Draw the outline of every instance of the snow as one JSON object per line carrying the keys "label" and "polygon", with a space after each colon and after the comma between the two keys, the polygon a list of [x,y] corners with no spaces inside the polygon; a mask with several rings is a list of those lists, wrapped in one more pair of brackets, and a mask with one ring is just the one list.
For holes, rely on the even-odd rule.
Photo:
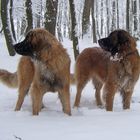
{"label": "snow", "polygon": [[[115,95],[114,112],[108,112],[103,109],[98,108],[95,103],[94,90],[90,81],[83,92],[81,102],[81,107],[77,109],[73,107],[75,96],[76,90],[75,86],[71,86],[71,98],[72,116],[68,116],[62,112],[60,102],[58,98],[57,94],[48,93],[44,97],[43,101],[46,107],[40,112],[39,116],[32,116],[31,110],[32,112],[31,106],[30,95],[26,97],[23,105],[21,111],[15,112],[14,109],[16,102],[18,94],[17,89],[10,89],[0,83],[0,140],[48,140],[46,139],[55,140],[89,140],[104,140],[108,139],[119,140],[139,140],[140,136],[140,123],[139,125],[140,119],[140,79],[135,88],[133,96],[131,105],[131,109],[124,111],[121,105],[121,99],[118,93]],[[20,57],[19,55],[12,57],[9,56],[5,45],[4,38],[0,35],[0,68],[6,69],[12,72],[16,71],[18,62]],[[67,49],[72,61],[71,72],[74,68],[74,61],[72,52],[71,43],[69,40],[65,39],[63,43]],[[87,39],[84,41],[80,42],[80,50],[83,50],[84,48],[93,46],[92,42]],[[140,51],[140,42],[138,42],[138,48]]]}

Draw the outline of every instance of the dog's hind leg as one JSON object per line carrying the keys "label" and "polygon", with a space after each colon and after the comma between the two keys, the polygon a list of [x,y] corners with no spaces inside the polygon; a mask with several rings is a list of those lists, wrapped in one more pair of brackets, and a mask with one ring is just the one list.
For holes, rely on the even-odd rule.
{"label": "dog's hind leg", "polygon": [[93,84],[95,87],[95,94],[96,102],[97,106],[101,107],[102,105],[101,96],[101,92],[100,92],[102,87],[102,83],[96,79],[94,77],[92,80]]}
{"label": "dog's hind leg", "polygon": [[23,103],[25,97],[28,93],[29,87],[27,90],[26,87],[24,87],[20,86],[19,88],[19,92],[18,99],[16,104],[15,111],[19,111],[20,110]]}
{"label": "dog's hind leg", "polygon": [[32,81],[32,77],[30,73],[30,75],[31,77],[27,76],[29,77],[25,77],[27,78],[26,80],[24,76],[24,78],[22,77],[18,77],[20,78],[19,82],[19,86],[18,93],[19,91],[18,98],[16,105],[15,110],[16,111],[20,110],[24,100],[25,96],[27,95],[31,85]]}
{"label": "dog's hind leg", "polygon": [[82,78],[82,74],[81,77],[77,79],[77,92],[75,100],[74,107],[79,107],[81,96],[82,91],[88,81],[88,78],[83,76]]}
{"label": "dog's hind leg", "polygon": [[18,99],[16,104],[15,111],[16,111],[20,110],[23,103],[24,99],[28,92],[32,82],[34,75],[34,69],[33,62],[27,57],[22,57],[19,63],[18,68],[17,74],[18,76],[18,88],[19,86],[18,93],[19,91],[18,95]]}

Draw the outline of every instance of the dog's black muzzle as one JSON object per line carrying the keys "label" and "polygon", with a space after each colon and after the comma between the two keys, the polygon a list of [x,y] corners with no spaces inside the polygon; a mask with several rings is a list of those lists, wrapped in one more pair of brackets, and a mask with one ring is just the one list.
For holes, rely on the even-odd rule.
{"label": "dog's black muzzle", "polygon": [[110,52],[113,57],[118,51],[118,46],[117,45],[113,46],[113,44],[110,44],[110,42],[109,38],[105,38],[98,40],[98,42],[101,48],[106,51]]}
{"label": "dog's black muzzle", "polygon": [[32,56],[33,54],[32,46],[29,42],[25,41],[21,41],[23,42],[18,43],[13,46],[15,50],[18,54],[28,56]]}
{"label": "dog's black muzzle", "polygon": [[101,48],[107,51],[110,51],[109,46],[109,42],[108,38],[101,38],[103,39],[99,39],[98,42]]}

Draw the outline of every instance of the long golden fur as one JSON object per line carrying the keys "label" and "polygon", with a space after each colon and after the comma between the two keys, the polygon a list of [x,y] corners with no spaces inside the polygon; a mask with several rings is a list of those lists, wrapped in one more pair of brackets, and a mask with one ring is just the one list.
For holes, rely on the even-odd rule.
{"label": "long golden fur", "polygon": [[107,111],[112,111],[113,109],[113,102],[115,93],[118,91],[121,93],[122,97],[123,109],[129,109],[130,107],[130,103],[132,94],[136,83],[139,77],[140,69],[140,58],[138,52],[136,48],[136,43],[133,37],[127,32],[123,30],[116,30],[113,32],[106,38],[99,40],[99,44],[102,48],[102,49],[97,47],[85,49],[78,57],[76,62],[75,79],[76,77],[77,87],[77,92],[75,101],[74,106],[78,107],[80,102],[81,94],[82,91],[89,79],[92,79],[93,83],[95,86],[96,91],[95,95],[96,97],[97,105],[102,105],[102,102],[100,96],[100,91],[103,86],[103,95],[105,102]]}
{"label": "long golden fur", "polygon": [[18,69],[16,73],[11,73],[7,71],[3,70],[0,70],[0,80],[4,83],[8,85],[10,87],[18,87],[19,91],[19,94],[15,110],[20,110],[21,107],[25,96],[28,92],[30,90],[32,101],[33,115],[38,115],[39,112],[42,107],[42,99],[44,94],[49,91],[54,92],[58,92],[60,100],[61,100],[63,110],[65,114],[71,115],[70,102],[70,95],[69,91],[70,81],[70,59],[66,51],[63,47],[62,45],[54,36],[44,29],[43,29],[37,28],[39,29],[34,29],[29,32],[26,37],[23,41],[15,45],[14,45],[16,52],[25,56],[22,56],[18,65]]}

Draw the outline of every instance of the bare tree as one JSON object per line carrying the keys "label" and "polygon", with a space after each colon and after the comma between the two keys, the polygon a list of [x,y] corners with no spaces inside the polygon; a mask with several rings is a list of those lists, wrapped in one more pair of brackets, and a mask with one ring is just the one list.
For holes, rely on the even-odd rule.
{"label": "bare tree", "polygon": [[10,0],[10,17],[11,29],[13,36],[13,37],[16,42],[16,37],[14,25],[13,12],[13,0]]}
{"label": "bare tree", "polygon": [[110,20],[109,7],[109,0],[106,0],[106,8],[107,20],[106,18],[107,26],[107,34],[109,34],[110,30],[110,25],[109,24]]}
{"label": "bare tree", "polygon": [[76,32],[76,24],[77,26],[76,19],[75,8],[74,1],[73,0],[69,0],[70,7],[71,21],[72,36],[73,44],[74,54],[75,60],[79,54],[78,42],[78,38]]}
{"label": "bare tree", "polygon": [[115,30],[116,28],[116,1],[113,1],[112,4],[112,20],[111,31]]}
{"label": "bare tree", "polygon": [[135,0],[133,0],[133,10],[134,24],[134,32],[136,32],[138,28],[138,24],[137,26],[138,23],[137,16],[137,1]]}
{"label": "bare tree", "polygon": [[48,31],[54,35],[55,35],[56,22],[57,18],[57,14],[58,0],[46,0],[46,6],[45,21],[45,27]]}
{"label": "bare tree", "polygon": [[30,0],[26,0],[25,4],[26,6],[26,14],[27,18],[26,16],[27,24],[26,33],[31,29],[33,28],[33,23],[32,10],[32,1]]}
{"label": "bare tree", "polygon": [[104,29],[103,28],[104,24],[104,20],[103,17],[104,19],[103,12],[104,14],[103,7],[104,3],[105,2],[101,1],[101,35],[103,35],[103,31]]}
{"label": "bare tree", "polygon": [[2,0],[1,3],[1,16],[3,27],[5,37],[7,46],[9,53],[10,56],[14,56],[15,54],[15,50],[14,52],[13,45],[14,41],[12,36],[9,24],[10,22],[9,21],[8,10],[8,6],[9,0]]}
{"label": "bare tree", "polygon": [[119,23],[119,2],[117,0],[116,3],[117,7],[116,5],[117,9],[117,28],[120,28]]}
{"label": "bare tree", "polygon": [[83,12],[82,21],[82,36],[86,34],[88,32],[90,23],[90,18],[91,8],[92,4],[91,6],[92,0],[85,0]]}
{"label": "bare tree", "polygon": [[130,6],[129,8],[130,4],[130,1],[128,0],[126,2],[126,30],[129,31],[130,31],[130,22],[129,18],[130,14]]}
{"label": "bare tree", "polygon": [[96,25],[95,16],[94,11],[95,13],[94,8],[95,6],[95,2],[96,1],[92,0],[92,4],[91,2],[92,8],[92,26],[93,38],[93,42],[97,42],[96,29]]}

